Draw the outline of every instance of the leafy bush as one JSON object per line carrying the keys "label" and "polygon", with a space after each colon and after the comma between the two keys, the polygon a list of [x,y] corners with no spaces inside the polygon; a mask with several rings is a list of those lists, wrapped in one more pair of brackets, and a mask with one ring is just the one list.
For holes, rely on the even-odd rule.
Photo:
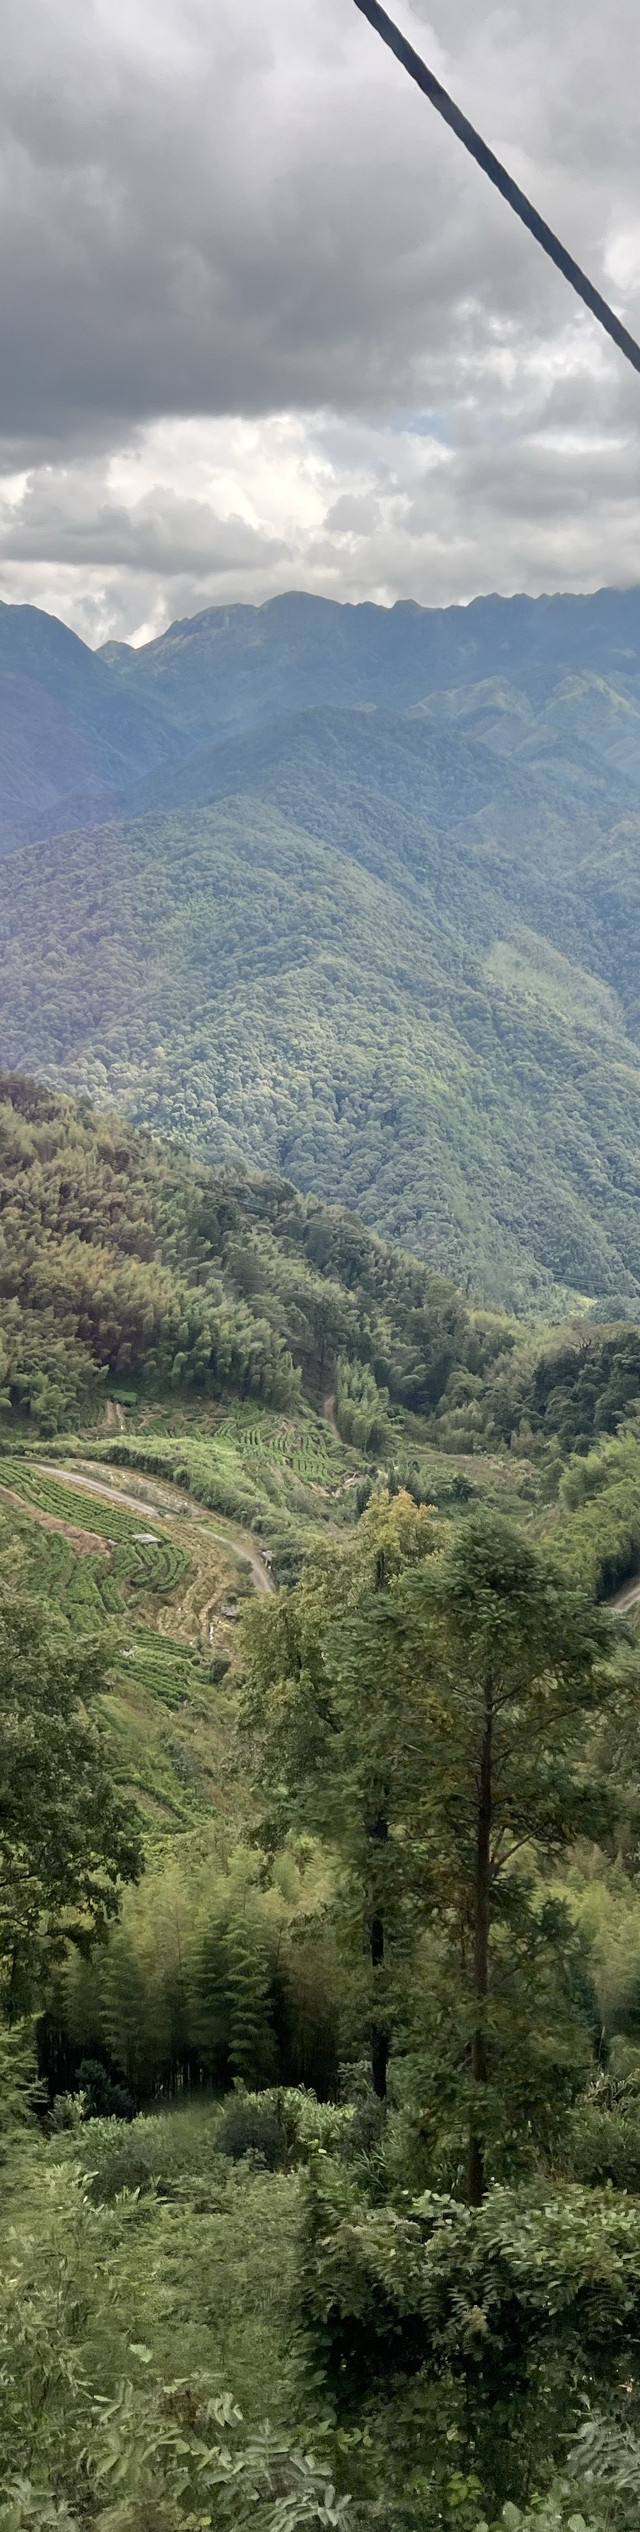
{"label": "leafy bush", "polygon": [[231,2100],[223,2115],[217,2134],[217,2151],[237,2162],[247,2155],[258,2155],[268,2170],[283,2169],[288,2161],[286,2123],[270,2097],[244,2095],[240,2093]]}
{"label": "leafy bush", "polygon": [[59,2500],[41,2489],[33,2487],[28,2478],[15,2479],[0,2501],[0,2532],[80,2532],[77,2516],[71,2514],[64,2498]]}
{"label": "leafy bush", "polygon": [[88,2193],[95,2206],[112,2205],[124,2192],[144,2194],[152,2188],[154,2177],[149,2157],[134,2140],[116,2142],[87,2180]]}
{"label": "leafy bush", "polygon": [[133,2115],[133,2103],[131,2095],[124,2086],[114,2083],[107,2070],[98,2060],[83,2058],[78,2066],[77,2075],[78,2091],[85,2097],[87,2116],[130,2121]]}
{"label": "leafy bush", "polygon": [[319,2102],[314,2093],[303,2088],[284,2088],[251,2095],[240,2086],[226,2108],[216,2132],[216,2149],[236,2161],[251,2153],[259,2154],[269,2169],[285,2169],[310,2162],[318,2151],[340,2155],[360,2151],[369,2132],[362,2115],[362,2104],[357,2108]]}
{"label": "leafy bush", "polygon": [[630,2073],[616,2073],[613,2063],[606,2072],[602,2072],[590,2087],[586,2098],[577,2104],[571,2118],[569,2138],[569,2155],[571,2172],[582,2183],[598,2188],[606,2185],[635,2194],[640,2194],[640,2071],[637,2067]]}
{"label": "leafy bush", "polygon": [[635,2348],[640,2321],[640,2210],[623,2198],[571,2186],[554,2195],[531,2188],[516,2191],[493,2187],[479,2209],[427,2194],[401,2213],[389,2206],[371,2210],[337,2171],[307,2183],[307,2219],[301,2278],[301,2308],[333,2381],[350,2390],[393,2366],[440,2376],[452,2371],[486,2398],[525,2388],[533,2358],[552,2349],[588,2380],[616,2372],[624,2350]]}
{"label": "leafy bush", "polygon": [[337,2497],[330,2469],[299,2441],[274,2434],[268,2426],[253,2432],[245,2430],[241,2412],[232,2397],[201,2381],[180,2381],[135,2394],[127,2381],[98,2415],[89,2475],[97,2494],[112,2498],[101,2521],[105,2532],[139,2532],[152,2523],[167,2532],[181,2532],[185,2522],[237,2528],[254,2523],[260,2532],[303,2532],[314,2524],[323,2532],[346,2532],[348,2499]]}

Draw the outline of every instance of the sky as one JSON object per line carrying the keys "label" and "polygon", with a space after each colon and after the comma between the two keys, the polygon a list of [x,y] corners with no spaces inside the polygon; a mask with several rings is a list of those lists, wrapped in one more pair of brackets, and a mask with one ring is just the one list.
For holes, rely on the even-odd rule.
{"label": "sky", "polygon": [[[640,378],[627,366],[348,0],[3,0],[0,133],[0,598],[56,612],[94,646],[111,637],[141,642],[208,605],[264,601],[281,589],[304,588],[339,599],[448,605],[487,591],[582,589],[640,581]],[[640,14],[633,0],[526,0],[493,8],[478,0],[396,0],[395,13],[406,32],[632,330],[640,335]]]}

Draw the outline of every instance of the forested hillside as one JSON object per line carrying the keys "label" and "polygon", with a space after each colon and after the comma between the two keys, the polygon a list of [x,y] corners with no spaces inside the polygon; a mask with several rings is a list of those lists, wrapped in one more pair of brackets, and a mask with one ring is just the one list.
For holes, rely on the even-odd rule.
{"label": "forested hillside", "polygon": [[506,2514],[507,2532],[633,2532],[640,2461],[636,2360],[640,2305],[640,1915],[637,1890],[640,1328],[586,1314],[549,1329],[479,1308],[427,1265],[279,1175],[218,1168],[34,1081],[6,1075],[0,1084],[0,2172],[8,2226],[0,2279],[0,2532],[263,2532],[482,2531]]}
{"label": "forested hillside", "polygon": [[129,785],[172,753],[171,737],[159,712],[116,689],[107,668],[67,626],[31,607],[11,607],[0,601],[0,855],[22,838],[109,814]]}
{"label": "forested hillside", "polygon": [[[124,1463],[131,1452],[153,1475],[179,1467],[197,1495],[262,1531],[291,1555],[301,1521],[354,1517],[355,1497],[336,1506],[323,1462],[338,1429],[347,1451],[334,1480],[391,1467],[411,1484],[417,1500],[455,1499],[447,1459],[477,1462],[481,1487],[487,1454],[505,1454],[512,1489],[533,1463],[552,1502],[565,1465],[578,1453],[577,1504],[606,1495],[613,1577],[635,1570],[634,1461],[618,1461],[614,1444],[640,1403],[640,1327],[586,1315],[548,1331],[470,1305],[451,1283],[370,1232],[352,1215],[300,1194],[283,1178],[203,1168],[188,1155],[25,1079],[0,1079],[0,1427],[5,1447],[82,1428]],[[278,1466],[277,1432],[295,1434],[300,1436]],[[105,1414],[114,1423],[114,1401],[122,1439],[105,1440]],[[175,1400],[175,1440],[166,1409]],[[276,1467],[260,1487],[275,1446]]]}
{"label": "forested hillside", "polygon": [[[497,869],[495,854],[443,856],[440,840],[421,838],[422,876],[389,850],[396,812],[377,801],[375,823],[387,836],[384,872],[373,871],[254,799],[93,832],[16,853],[0,873],[2,1046],[5,1062],[118,1105],[136,1119],[188,1142],[203,1158],[277,1169],[332,1202],[343,1202],[491,1300],[548,1307],[552,1293],[632,1298],[640,1293],[637,1165],[640,1083],[632,1012],[626,1022],[621,991],[588,969],[584,934],[594,900],[593,931],[612,946],[611,968],[636,992],[631,954],[635,832],[616,840],[616,886],[606,900],[594,849],[574,878],[546,889],[548,936],[534,926],[541,890],[537,874],[530,892]],[[571,895],[583,910],[581,940],[571,917]]]}
{"label": "forested hillside", "polygon": [[[68,831],[8,853],[1,872],[0,1058],[189,1144],[201,1159],[280,1172],[329,1203],[345,1204],[492,1304],[562,1313],[573,1301],[631,1308],[640,1297],[637,904],[640,827],[640,659],[637,593],[603,592],[591,600],[482,601],[467,610],[343,609],[303,598],[209,613],[140,652],[94,657],[30,610],[4,611],[5,683],[20,764],[51,761],[52,792],[39,832],[63,823]],[[93,729],[93,802],[64,807],[65,772],[51,753],[81,714]],[[104,825],[104,784],[121,814]],[[24,682],[33,649],[40,681]]]}

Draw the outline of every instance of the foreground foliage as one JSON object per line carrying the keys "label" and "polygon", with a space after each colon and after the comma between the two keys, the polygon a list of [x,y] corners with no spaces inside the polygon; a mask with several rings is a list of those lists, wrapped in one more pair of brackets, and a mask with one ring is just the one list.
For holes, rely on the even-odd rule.
{"label": "foreground foliage", "polygon": [[[6,1355],[0,1514],[0,1741],[6,2020],[0,2022],[0,2532],[166,2532],[378,2525],[390,2532],[487,2532],[506,2505],[505,2532],[632,2532],[637,2511],[640,2313],[640,1913],[637,1880],[640,1756],[634,1607],[617,1627],[596,1602],[638,1562],[637,1330],[582,1323],[545,1336],[471,1307],[437,1276],[286,1183],[205,1170],[27,1084],[8,1085],[0,1243]],[[134,1783],[144,1798],[145,1877],[128,1794]],[[87,1419],[81,1440],[56,1439],[71,1414]]]}
{"label": "foreground foliage", "polygon": [[11,1996],[20,1995],[22,1979],[43,1930],[48,1941],[77,1913],[82,1927],[102,1928],[117,1911],[121,1885],[138,1877],[143,1862],[136,1818],[113,1784],[100,1732],[90,1710],[105,1688],[108,1650],[101,1645],[76,1647],[64,1622],[28,1599],[0,1591],[0,1972]]}
{"label": "foreground foliage", "polygon": [[374,2083],[383,2096],[391,2035],[399,2023],[425,2046],[423,2118],[447,2143],[455,2170],[466,2126],[468,2187],[472,2199],[483,2197],[485,2159],[514,2156],[550,2135],[580,2078],[579,1969],[563,1910],[544,1897],[534,1872],[579,1837],[606,1840],[615,1820],[615,1796],[584,1760],[589,1718],[612,1702],[606,1621],[505,1523],[474,1512],[444,1542],[429,1515],[401,1496],[374,1498],[351,1546],[317,1551],[295,1596],[254,1611],[247,1621],[246,1725],[253,1742],[255,1772],[274,1789],[277,1812],[312,1827],[338,1846],[346,1864],[369,1953]]}

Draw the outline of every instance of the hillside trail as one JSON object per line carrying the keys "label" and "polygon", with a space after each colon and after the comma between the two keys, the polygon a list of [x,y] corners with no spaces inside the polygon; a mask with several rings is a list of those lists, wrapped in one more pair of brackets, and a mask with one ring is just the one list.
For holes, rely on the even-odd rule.
{"label": "hillside trail", "polygon": [[99,1535],[67,1522],[30,1502],[13,1489],[0,1484],[0,1497],[7,1501],[44,1529],[63,1535],[78,1554],[107,1556],[109,1552],[108,1543]]}
{"label": "hillside trail", "polygon": [[607,1606],[612,1610],[622,1614],[640,1601],[640,1577],[626,1585],[608,1601]]}
{"label": "hillside trail", "polygon": [[[85,1474],[83,1469],[73,1470],[56,1466],[56,1477],[85,1494],[92,1494],[119,1507],[145,1515],[154,1521],[166,1519],[173,1521],[187,1515],[198,1520],[209,1538],[228,1549],[235,1550],[250,1567],[258,1591],[270,1593],[275,1589],[273,1581],[258,1552],[245,1534],[231,1527],[224,1533],[213,1527],[206,1508],[181,1490],[175,1501],[169,1498],[165,1492],[152,1500],[150,1494],[129,1492]],[[40,1474],[51,1475],[51,1463],[35,1463]]]}
{"label": "hillside trail", "polygon": [[122,1408],[115,1400],[106,1400],[105,1405],[105,1413],[104,1418],[105,1426],[108,1430],[122,1432],[126,1430],[126,1419]]}

